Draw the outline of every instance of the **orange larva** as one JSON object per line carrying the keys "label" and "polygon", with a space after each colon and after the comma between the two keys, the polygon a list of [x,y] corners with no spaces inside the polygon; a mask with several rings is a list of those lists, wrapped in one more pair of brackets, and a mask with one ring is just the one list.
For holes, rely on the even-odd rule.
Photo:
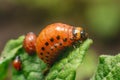
{"label": "orange larva", "polygon": [[23,43],[23,47],[24,47],[26,52],[30,55],[34,54],[36,51],[36,46],[35,48],[36,44],[36,41],[37,37],[36,36],[33,32],[29,32],[26,36]]}
{"label": "orange larva", "polygon": [[21,63],[20,56],[16,56],[14,60],[13,61],[13,66],[15,69],[19,71],[19,69],[20,71],[22,67]]}
{"label": "orange larva", "polygon": [[[34,45],[30,47],[30,46],[28,47],[26,51],[29,53],[31,49],[31,47],[35,47],[37,49],[35,50],[39,57],[40,58],[46,63],[50,65],[52,65],[55,61],[56,59],[59,55],[61,50],[62,50],[66,47],[73,45],[74,45],[74,43],[85,40],[87,37],[87,33],[84,32],[86,31],[82,30],[84,29],[80,27],[76,27],[61,23],[56,23],[49,25],[41,31],[37,38],[35,43],[32,44]],[[27,35],[24,41],[26,41],[26,40],[28,37]],[[29,44],[24,43],[24,46]],[[35,41],[33,38],[33,42]],[[28,41],[27,43],[29,43]]]}

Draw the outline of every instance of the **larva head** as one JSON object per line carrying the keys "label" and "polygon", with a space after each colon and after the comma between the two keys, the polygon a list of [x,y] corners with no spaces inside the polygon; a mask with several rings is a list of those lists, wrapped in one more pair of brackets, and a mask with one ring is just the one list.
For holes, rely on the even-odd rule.
{"label": "larva head", "polygon": [[33,32],[29,32],[25,37],[23,44],[23,46],[26,52],[30,55],[34,54],[36,51],[36,38],[37,38],[35,34]]}
{"label": "larva head", "polygon": [[75,40],[81,40],[82,41],[87,39],[88,37],[88,33],[87,33],[82,29],[84,28],[78,27],[74,27],[73,32],[73,36]]}

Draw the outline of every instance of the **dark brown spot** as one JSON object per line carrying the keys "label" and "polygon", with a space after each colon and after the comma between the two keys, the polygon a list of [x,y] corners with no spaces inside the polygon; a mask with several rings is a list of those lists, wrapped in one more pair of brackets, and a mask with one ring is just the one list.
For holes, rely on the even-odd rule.
{"label": "dark brown spot", "polygon": [[50,60],[46,59],[47,62]]}
{"label": "dark brown spot", "polygon": [[58,41],[60,38],[59,34],[56,38]]}
{"label": "dark brown spot", "polygon": [[40,54],[41,55],[43,55],[42,51]]}
{"label": "dark brown spot", "polygon": [[44,47],[41,48],[44,52],[45,48]]}
{"label": "dark brown spot", "polygon": [[44,59],[42,58],[41,58],[42,60]]}
{"label": "dark brown spot", "polygon": [[54,40],[55,39],[51,38],[50,41],[53,42]]}
{"label": "dark brown spot", "polygon": [[66,42],[67,40],[67,38],[64,38],[63,41]]}
{"label": "dark brown spot", "polygon": [[45,45],[48,46],[49,44],[50,43],[46,42]]}
{"label": "dark brown spot", "polygon": [[56,48],[57,48],[57,46],[53,46]]}
{"label": "dark brown spot", "polygon": [[62,43],[59,43],[60,46],[62,46]]}

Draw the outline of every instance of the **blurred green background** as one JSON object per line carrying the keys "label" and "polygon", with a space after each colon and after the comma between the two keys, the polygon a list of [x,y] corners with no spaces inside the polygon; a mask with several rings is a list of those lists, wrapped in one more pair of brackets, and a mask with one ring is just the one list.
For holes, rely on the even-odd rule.
{"label": "blurred green background", "polygon": [[89,33],[89,37],[93,39],[94,43],[91,48],[87,55],[83,64],[77,71],[77,75],[76,80],[88,80],[92,76],[95,71],[95,67],[97,66],[98,56],[102,54],[110,54],[114,55],[119,52],[120,52],[120,1],[118,0],[0,0],[0,53],[3,49],[5,44],[8,40],[12,38],[16,38],[21,35],[23,35],[31,31],[37,34],[47,25],[52,23],[59,22],[65,23],[68,24],[75,26],[80,26],[84,27],[87,32]]}

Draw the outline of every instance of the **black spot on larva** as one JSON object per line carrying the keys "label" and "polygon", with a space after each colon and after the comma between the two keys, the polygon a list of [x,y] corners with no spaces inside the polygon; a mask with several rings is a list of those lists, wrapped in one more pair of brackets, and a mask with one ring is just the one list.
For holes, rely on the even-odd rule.
{"label": "black spot on larva", "polygon": [[40,54],[41,55],[43,55],[42,51]]}
{"label": "black spot on larva", "polygon": [[41,58],[42,60],[44,59],[42,58]]}
{"label": "black spot on larva", "polygon": [[45,48],[44,47],[41,48],[44,52]]}
{"label": "black spot on larva", "polygon": [[67,40],[67,38],[64,38],[63,41],[66,42]]}
{"label": "black spot on larva", "polygon": [[50,43],[46,42],[45,45],[48,46],[49,44]]}
{"label": "black spot on larva", "polygon": [[53,42],[54,40],[55,39],[51,38],[50,41]]}
{"label": "black spot on larva", "polygon": [[56,38],[58,41],[60,38],[59,34]]}
{"label": "black spot on larva", "polygon": [[62,43],[59,43],[60,46],[62,46]]}
{"label": "black spot on larva", "polygon": [[50,60],[46,59],[47,62]]}

